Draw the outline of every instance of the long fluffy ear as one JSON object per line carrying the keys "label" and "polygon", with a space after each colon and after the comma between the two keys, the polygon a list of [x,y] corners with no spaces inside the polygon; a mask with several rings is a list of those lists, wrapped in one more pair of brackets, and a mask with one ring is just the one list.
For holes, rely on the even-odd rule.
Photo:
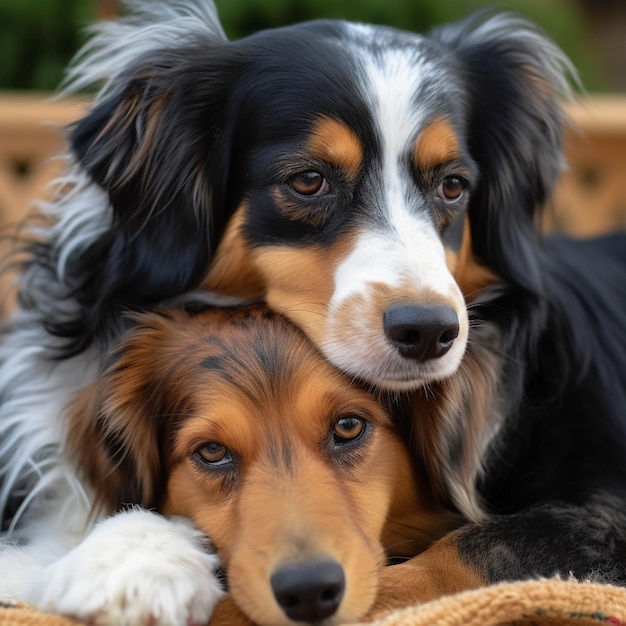
{"label": "long fluffy ear", "polygon": [[84,311],[83,328],[69,330],[86,338],[114,327],[110,318],[121,308],[146,307],[194,286],[208,266],[214,244],[228,217],[224,198],[230,155],[228,97],[239,63],[232,45],[225,41],[211,3],[183,0],[168,6],[160,2],[132,2],[135,12],[127,19],[101,26],[69,77],[75,89],[97,80],[105,82],[90,112],[73,127],[69,144],[79,164],[109,195],[111,225],[67,264],[68,280]]}
{"label": "long fluffy ear", "polygon": [[166,349],[171,334],[168,330],[174,322],[165,313],[141,315],[141,325],[129,331],[114,353],[110,364],[94,383],[80,394],[69,411],[67,444],[69,454],[74,458],[79,469],[95,492],[95,507],[109,513],[129,504],[139,504],[147,508],[159,507],[158,497],[165,492],[167,452],[175,420],[183,417],[191,411],[184,393],[177,394],[171,379],[171,367],[182,368],[185,377],[184,362],[173,367],[171,354]]}
{"label": "long fluffy ear", "polygon": [[481,177],[469,210],[474,254],[504,279],[534,293],[541,292],[542,283],[538,260],[537,213],[549,197],[562,166],[562,128],[566,118],[561,103],[571,96],[568,76],[576,80],[576,73],[564,53],[537,28],[523,19],[509,13],[488,17],[482,12],[466,20],[434,31],[433,38],[455,52],[456,64],[461,67],[464,86],[470,97],[467,129],[470,152],[479,165]]}

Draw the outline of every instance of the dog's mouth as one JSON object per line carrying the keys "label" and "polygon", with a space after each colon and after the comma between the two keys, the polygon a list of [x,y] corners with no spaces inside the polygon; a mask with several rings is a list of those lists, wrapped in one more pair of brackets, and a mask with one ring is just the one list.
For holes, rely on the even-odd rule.
{"label": "dog's mouth", "polygon": [[343,361],[333,363],[356,378],[381,390],[400,392],[410,391],[427,386],[454,375],[458,368],[461,358],[454,361],[449,360],[445,363],[423,363],[417,364],[401,357],[391,359],[383,365],[373,354],[370,363],[360,364],[354,361],[348,364]]}

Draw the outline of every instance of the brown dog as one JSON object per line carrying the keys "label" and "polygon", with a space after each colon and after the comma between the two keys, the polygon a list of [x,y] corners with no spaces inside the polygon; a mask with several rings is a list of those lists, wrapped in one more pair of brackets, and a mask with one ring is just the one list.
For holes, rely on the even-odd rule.
{"label": "brown dog", "polygon": [[[383,565],[390,554],[412,555],[426,546],[437,529],[431,527],[407,451],[387,415],[375,398],[331,367],[301,331],[286,320],[259,307],[232,310],[206,310],[193,315],[179,310],[141,315],[136,326],[119,345],[109,368],[82,396],[71,416],[70,439],[80,466],[94,486],[98,500],[112,512],[128,502],[189,518],[210,537],[226,572],[231,596],[217,607],[216,622],[253,622],[266,626],[297,622],[338,624],[362,618],[374,605]],[[392,597],[397,590],[389,589],[390,596],[380,606],[406,603],[408,596]]]}

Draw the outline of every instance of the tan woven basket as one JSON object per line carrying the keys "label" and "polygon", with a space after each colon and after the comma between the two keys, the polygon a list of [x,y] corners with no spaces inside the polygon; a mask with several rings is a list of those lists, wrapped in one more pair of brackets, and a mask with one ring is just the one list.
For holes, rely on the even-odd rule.
{"label": "tan woven basket", "polygon": [[[594,583],[552,579],[512,583],[505,583],[442,598],[420,606],[410,607],[390,614],[374,622],[375,626],[572,626],[626,626],[626,589],[613,586]],[[7,603],[0,608],[0,626],[77,626],[75,621],[55,615],[41,613],[26,605]]]}

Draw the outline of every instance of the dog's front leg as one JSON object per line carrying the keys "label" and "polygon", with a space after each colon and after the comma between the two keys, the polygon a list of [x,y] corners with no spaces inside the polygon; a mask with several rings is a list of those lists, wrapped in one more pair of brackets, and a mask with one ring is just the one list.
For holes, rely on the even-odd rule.
{"label": "dog's front leg", "polygon": [[381,573],[376,602],[366,618],[371,620],[389,611],[425,602],[454,593],[483,586],[487,583],[485,577],[462,556],[457,547],[459,532],[453,532],[436,542],[426,551],[401,564],[385,567]]}
{"label": "dog's front leg", "polygon": [[28,572],[26,578],[18,589],[20,598],[45,611],[63,614],[94,626],[173,626],[206,624],[212,613],[215,604],[223,594],[215,574],[218,558],[208,551],[204,535],[183,518],[167,518],[139,508],[112,516],[100,523],[79,545],[57,560]]}
{"label": "dog's front leg", "polygon": [[386,611],[432,600],[442,596],[499,582],[559,576],[594,580],[600,582],[623,583],[626,558],[626,515],[623,510],[623,495],[598,492],[582,506],[564,503],[543,503],[519,512],[504,516],[494,516],[488,521],[478,524],[469,524],[447,535],[424,552],[403,564],[384,568],[381,576],[378,596],[371,617]]}

